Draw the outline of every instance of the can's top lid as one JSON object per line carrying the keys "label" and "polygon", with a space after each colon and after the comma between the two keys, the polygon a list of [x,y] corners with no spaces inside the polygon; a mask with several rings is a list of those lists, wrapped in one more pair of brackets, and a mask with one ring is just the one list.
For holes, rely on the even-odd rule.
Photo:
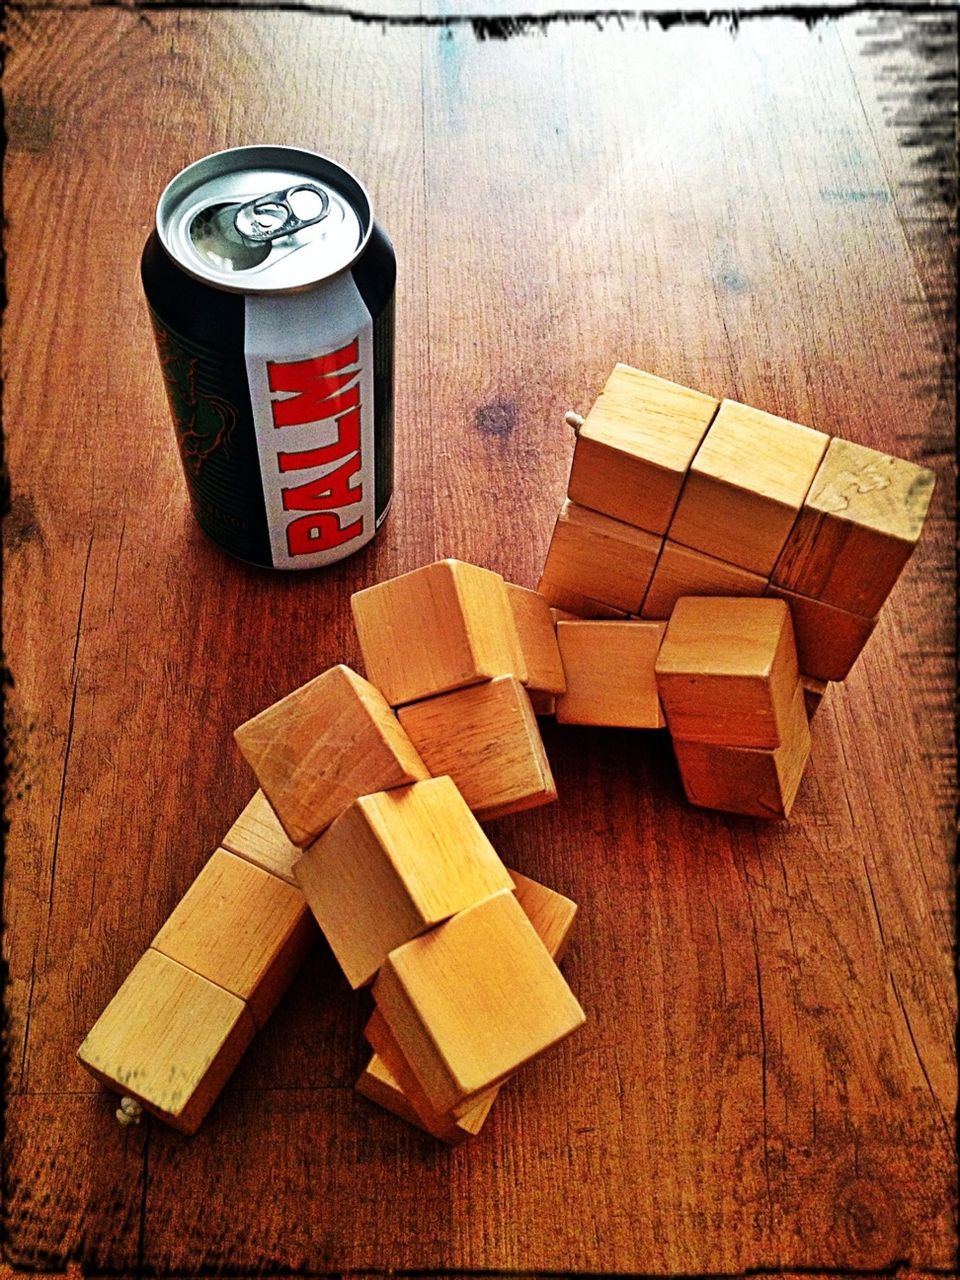
{"label": "can's top lid", "polygon": [[342,167],[316,153],[292,147],[265,145],[235,148],[210,155],[185,168],[167,185],[158,202],[156,221],[159,238],[168,255],[188,274],[228,292],[262,294],[292,292],[306,289],[348,267],[363,252],[373,224],[369,197],[355,177]]}

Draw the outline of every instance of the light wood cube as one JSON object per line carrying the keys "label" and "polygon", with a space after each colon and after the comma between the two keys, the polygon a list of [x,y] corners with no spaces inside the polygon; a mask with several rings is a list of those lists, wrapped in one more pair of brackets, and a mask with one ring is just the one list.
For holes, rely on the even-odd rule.
{"label": "light wood cube", "polygon": [[487,820],[552,802],[557,798],[556,787],[529,697],[521,684],[513,677],[506,676],[399,708],[398,714],[402,726],[433,776],[449,775],[479,820]]}
{"label": "light wood cube", "polygon": [[765,598],[684,597],[675,606],[656,660],[656,677],[665,716],[673,738],[730,746],[775,747],[781,745],[800,678],[790,612],[784,603]]}
{"label": "light wood cube", "polygon": [[804,693],[804,700],[808,721],[812,722],[813,718],[820,707],[823,699],[829,686],[829,682],[813,678],[805,675],[801,675],[801,683]]}
{"label": "light wood cube", "polygon": [[725,399],[693,461],[668,532],[669,539],[768,578],[784,546],[826,450],[829,436],[793,422]]}
{"label": "light wood cube", "polygon": [[427,769],[408,740],[389,705],[374,686],[343,665],[334,666],[236,729],[234,736],[291,842],[301,847],[311,843],[357,796],[404,785],[430,777]]}
{"label": "light wood cube", "polygon": [[477,1095],[505,1079],[526,1062],[565,1038],[584,1023],[585,1015],[512,892],[503,892],[461,913],[436,928],[390,953],[373,986],[374,999],[433,1109],[461,1115],[470,1110]]}
{"label": "light wood cube", "polygon": [[301,891],[259,867],[223,849],[216,850],[154,938],[151,948],[245,1000],[258,1028],[263,1026],[317,938],[317,930]]}
{"label": "light wood cube", "polygon": [[541,576],[536,590],[549,604],[554,614],[561,614],[574,618],[595,619],[622,619],[628,616],[625,610],[616,609],[551,582]]}
{"label": "light wood cube", "polygon": [[667,626],[664,622],[630,620],[626,621],[566,621],[558,623],[557,632],[567,678],[567,691],[557,698],[556,717],[559,723],[645,729],[661,728],[665,725],[659,698],[655,669],[656,657]]}
{"label": "light wood cube", "polygon": [[676,601],[684,596],[730,596],[747,597],[763,595],[767,584],[767,578],[669,540],[664,543],[641,612],[641,617],[648,619],[669,619]]}
{"label": "light wood cube", "polygon": [[356,989],[372,981],[389,953],[423,931],[504,888],[513,890],[510,876],[450,777],[441,777],[396,790],[359,797],[307,851],[294,868],[294,875],[350,984]]}
{"label": "light wood cube", "polygon": [[786,819],[790,814],[810,752],[810,737],[802,687],[798,686],[791,709],[790,723],[785,727],[782,744],[773,750],[733,747],[674,739],[673,744],[686,796],[693,805],[759,818]]}
{"label": "light wood cube", "polygon": [[662,542],[659,536],[566,501],[559,514],[545,561],[539,591],[547,596],[550,603],[565,607],[562,596],[556,598],[543,590],[543,581],[549,583],[561,593],[568,592],[625,612],[638,613],[651,579]]}
{"label": "light wood cube", "polygon": [[917,544],[936,482],[933,471],[836,437],[832,439],[773,573],[774,584],[862,617],[876,616]]}
{"label": "light wood cube", "polygon": [[525,683],[527,670],[505,582],[499,574],[456,560],[443,560],[353,594],[351,607],[367,674],[394,707],[509,673]]}
{"label": "light wood cube", "polygon": [[506,587],[524,657],[527,673],[526,686],[531,696],[535,692],[550,694],[562,693],[565,688],[565,678],[556,637],[555,625],[549,604],[539,593],[508,583]]}
{"label": "light wood cube", "polygon": [[254,1036],[257,1028],[246,1004],[236,996],[156,951],[150,950],[141,957],[80,1046],[76,1056],[82,1065],[107,1087],[139,1101],[144,1108],[179,1131],[190,1134],[196,1131]]}
{"label": "light wood cube", "polygon": [[666,531],[688,469],[704,435],[720,404],[716,399],[619,363],[579,429],[567,494],[576,503],[659,535]]}
{"label": "light wood cube", "polygon": [[222,840],[222,847],[260,867],[290,884],[295,885],[292,867],[303,851],[290,841],[274,811],[262,790],[258,789]]}
{"label": "light wood cube", "polygon": [[819,680],[840,681],[845,679],[871,636],[877,619],[868,619],[824,603],[771,585],[767,590],[768,595],[788,603],[792,617],[799,665],[803,673]]}
{"label": "light wood cube", "polygon": [[578,911],[577,904],[564,895],[514,870],[509,871],[514,886],[516,900],[554,961],[559,964],[566,951]]}

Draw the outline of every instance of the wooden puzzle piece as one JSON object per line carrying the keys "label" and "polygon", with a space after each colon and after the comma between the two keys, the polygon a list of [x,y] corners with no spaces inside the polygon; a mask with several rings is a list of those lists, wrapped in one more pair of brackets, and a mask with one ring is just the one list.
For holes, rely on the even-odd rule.
{"label": "wooden puzzle piece", "polygon": [[669,539],[768,578],[783,548],[827,448],[829,437],[821,432],[729,400],[724,400],[692,463],[668,532]]}
{"label": "wooden puzzle piece", "polygon": [[573,502],[656,534],[664,534],[669,524],[686,472],[720,404],[714,398],[618,363],[579,429],[567,494]]}
{"label": "wooden puzzle piece", "polygon": [[558,723],[645,729],[657,729],[665,725],[659,698],[655,668],[656,657],[666,629],[666,622],[642,621],[561,621],[556,627],[567,679],[567,692],[557,697],[556,716]]}
{"label": "wooden puzzle piece", "polygon": [[552,612],[565,614],[573,618],[594,619],[622,619],[628,616],[627,611],[613,608],[598,601],[568,589],[541,577],[538,583],[537,590],[552,608]]}
{"label": "wooden puzzle piece", "polygon": [[262,790],[258,789],[222,840],[223,848],[253,863],[290,884],[295,885],[292,867],[303,851],[289,840],[273,809]]}
{"label": "wooden puzzle piece", "polygon": [[255,1034],[256,1024],[243,1000],[156,951],[150,949],[139,960],[82,1043],[76,1055],[81,1064],[107,1087],[137,1100],[147,1110],[182,1133],[195,1133]]}
{"label": "wooden puzzle piece", "polygon": [[676,601],[684,596],[724,596],[753,597],[763,595],[767,584],[767,578],[667,539],[664,544],[640,613],[644,619],[669,619]]}
{"label": "wooden puzzle piece", "polygon": [[301,891],[259,867],[223,849],[216,850],[155,937],[150,947],[244,1000],[258,1028],[263,1026],[317,938],[317,930]]}
{"label": "wooden puzzle piece", "polygon": [[935,482],[933,471],[836,437],[831,441],[773,573],[773,582],[778,586],[865,618],[876,616],[917,544],[929,506]]}
{"label": "wooden puzzle piece", "polygon": [[767,596],[785,601],[789,606],[792,617],[799,665],[803,673],[819,680],[840,681],[845,679],[872,634],[876,624],[876,619],[868,619],[824,603],[772,585],[767,588]]}
{"label": "wooden puzzle piece", "polygon": [[562,593],[568,592],[629,613],[638,612],[650,582],[662,542],[659,536],[567,501],[561,508],[546,557],[539,591],[552,603],[567,608],[562,597],[555,598],[543,589],[544,580]]}
{"label": "wooden puzzle piece", "polygon": [[351,597],[351,608],[368,676],[394,707],[502,675],[512,675],[526,683],[527,670],[504,579],[497,573],[455,560],[443,560],[362,590]]}
{"label": "wooden puzzle piece", "polygon": [[389,953],[436,924],[503,889],[513,891],[510,876],[450,777],[441,777],[395,790],[359,797],[306,852],[294,868],[294,875],[350,984],[356,989],[372,981]]}
{"label": "wooden puzzle piece", "polygon": [[790,612],[784,603],[766,598],[684,597],[675,606],[656,660],[656,676],[664,713],[673,738],[728,746],[773,747],[781,745],[800,678]]}
{"label": "wooden puzzle piece", "polygon": [[233,735],[292,843],[305,847],[358,796],[403,785],[430,777],[427,769],[408,740],[388,703],[374,686],[343,665],[333,667],[240,726]]}
{"label": "wooden puzzle piece", "polygon": [[539,593],[508,583],[506,587],[524,657],[527,673],[526,687],[531,696],[536,692],[548,694],[562,693],[565,688],[565,677],[556,637],[555,626],[549,604]]}
{"label": "wooden puzzle piece", "polygon": [[507,890],[461,913],[389,954],[373,986],[374,999],[433,1109],[461,1115],[470,1110],[477,1095],[500,1082],[528,1061],[572,1033],[585,1021],[584,1013],[513,894]]}
{"label": "wooden puzzle piece", "polygon": [[742,748],[674,739],[673,744],[686,798],[694,805],[759,818],[786,819],[791,811],[810,751],[810,737],[802,687],[798,685],[781,745],[773,749]]}
{"label": "wooden puzzle piece", "polygon": [[487,820],[552,802],[557,798],[556,787],[528,695],[517,679],[506,676],[399,708],[398,713],[402,726],[433,776],[448,775],[479,819]]}

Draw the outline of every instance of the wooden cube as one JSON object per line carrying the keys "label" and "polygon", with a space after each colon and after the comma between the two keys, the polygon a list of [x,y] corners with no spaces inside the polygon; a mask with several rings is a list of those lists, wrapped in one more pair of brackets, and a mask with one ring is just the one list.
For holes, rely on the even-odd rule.
{"label": "wooden cube", "polygon": [[829,438],[824,433],[726,399],[722,404],[693,461],[667,535],[672,540],[768,578],[784,546],[826,450]]}
{"label": "wooden cube", "polygon": [[776,585],[866,618],[876,616],[918,542],[936,481],[933,471],[836,437],[831,442],[772,575]]}
{"label": "wooden cube", "polygon": [[669,619],[676,601],[684,596],[730,596],[747,597],[763,595],[768,580],[764,577],[669,540],[664,544],[640,613],[644,619]]}
{"label": "wooden cube", "polygon": [[379,690],[345,666],[339,664],[310,681],[235,730],[235,738],[292,843],[301,847],[310,843],[359,795],[385,790],[430,777]]}
{"label": "wooden cube", "polygon": [[[396,1041],[379,1011],[375,1011],[365,1030],[366,1037],[375,1048],[379,1045],[384,1055],[376,1051],[357,1083],[358,1090],[398,1116],[448,1142],[455,1143],[478,1133],[489,1112],[500,1086],[480,1095],[471,1109],[458,1119],[450,1114],[443,1115],[434,1111],[398,1047]],[[515,886],[516,899],[554,960],[558,963],[565,951],[577,911],[576,904],[564,896],[514,871],[509,871]]]}
{"label": "wooden cube", "polygon": [[556,716],[558,723],[648,729],[664,727],[655,671],[655,662],[666,627],[664,622],[630,620],[626,621],[567,621],[558,623],[557,632],[567,678],[567,692],[557,697]]}
{"label": "wooden cube", "polygon": [[573,618],[585,618],[623,619],[628,616],[626,611],[614,608],[551,582],[541,576],[536,590],[552,606],[551,611],[555,614],[560,613]]}
{"label": "wooden cube", "polygon": [[689,466],[720,403],[713,398],[619,363],[579,430],[568,487],[569,497],[576,503],[659,535],[666,531]]}
{"label": "wooden cube", "polygon": [[803,674],[825,681],[841,681],[845,679],[872,634],[876,624],[876,619],[868,619],[824,603],[771,585],[767,589],[767,595],[788,603],[792,617],[799,665]]}
{"label": "wooden cube", "polygon": [[260,867],[290,884],[295,885],[292,867],[303,851],[290,841],[264,793],[259,788],[222,840],[222,847]]}
{"label": "wooden cube", "polygon": [[477,1095],[499,1083],[528,1061],[572,1033],[585,1021],[584,1013],[512,892],[501,892],[390,953],[373,986],[374,999],[433,1109],[462,1115],[470,1109]]}
{"label": "wooden cube", "polygon": [[195,1133],[255,1034],[256,1024],[243,1000],[156,951],[148,950],[134,967],[78,1049],[77,1058],[90,1073],[109,1088],[138,1100],[145,1109],[183,1133]]}
{"label": "wooden cube", "polygon": [[813,718],[820,707],[829,685],[827,681],[818,680],[812,677],[801,675],[801,683],[804,693],[804,700],[808,721],[812,722]]}
{"label": "wooden cube", "polygon": [[533,690],[529,692],[531,708],[537,718],[551,717],[555,714],[556,704],[556,695]]}
{"label": "wooden cube", "polygon": [[400,789],[359,797],[307,851],[294,868],[294,875],[350,984],[356,988],[371,982],[389,953],[423,931],[504,888],[513,891],[510,876],[450,777],[441,777]]}
{"label": "wooden cube", "polygon": [[508,583],[506,587],[518,634],[527,672],[526,686],[531,696],[535,691],[550,694],[562,693],[565,688],[565,678],[556,637],[555,625],[549,604],[539,593]]}
{"label": "wooden cube", "polygon": [[784,603],[765,598],[684,597],[675,606],[656,660],[656,677],[665,716],[673,738],[730,746],[775,747],[781,745],[800,678],[790,612]]}
{"label": "wooden cube", "polygon": [[351,606],[367,674],[391,704],[395,706],[507,674],[526,682],[527,670],[505,582],[499,574],[455,560],[443,560],[353,594]]}
{"label": "wooden cube", "polygon": [[480,820],[487,820],[552,802],[557,798],[557,791],[530,700],[521,683],[512,677],[506,676],[399,708],[398,714],[402,726],[433,776],[450,776],[469,806]]}
{"label": "wooden cube", "polygon": [[217,849],[154,938],[152,948],[246,1001],[258,1029],[265,1023],[317,938],[317,929],[301,891],[259,867],[223,849]]}
{"label": "wooden cube", "polygon": [[693,805],[754,817],[784,819],[789,816],[810,753],[810,737],[802,688],[798,685],[791,709],[790,723],[786,726],[781,745],[773,749],[733,747],[674,739],[673,744],[686,796]]}
{"label": "wooden cube", "polygon": [[[567,501],[561,507],[546,558],[539,592],[544,595],[543,581],[550,583],[561,592],[569,592],[626,612],[638,612],[651,579],[662,541],[658,536]],[[566,607],[562,600],[546,596],[551,603]]]}

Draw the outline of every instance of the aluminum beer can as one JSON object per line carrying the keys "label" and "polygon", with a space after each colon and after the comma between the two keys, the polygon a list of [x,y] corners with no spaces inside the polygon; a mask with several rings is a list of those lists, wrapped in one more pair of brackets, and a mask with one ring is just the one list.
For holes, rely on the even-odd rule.
{"label": "aluminum beer can", "polygon": [[283,146],[248,146],[216,153],[194,163],[174,177],[159,199],[155,226],[142,255],[141,272],[192,507],[199,525],[222,549],[248,562],[280,569],[316,568],[347,557],[371,540],[388,512],[393,486],[393,365],[395,258],[389,240],[374,221],[366,190],[348,170],[314,152]]}

